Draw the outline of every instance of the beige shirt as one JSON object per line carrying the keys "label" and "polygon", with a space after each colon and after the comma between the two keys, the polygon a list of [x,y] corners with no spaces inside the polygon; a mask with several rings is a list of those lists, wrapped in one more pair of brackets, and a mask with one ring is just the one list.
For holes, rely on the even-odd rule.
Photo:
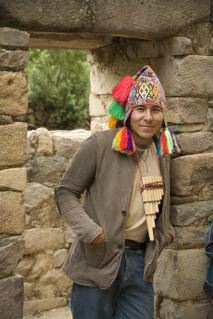
{"label": "beige shirt", "polygon": [[[139,242],[144,242],[148,240],[148,236],[146,220],[143,203],[142,194],[140,190],[141,182],[140,174],[138,169],[136,173],[133,185],[128,212],[127,218],[125,226],[125,239],[130,239]],[[143,151],[138,151],[139,156],[141,165],[140,165],[142,176],[161,176],[158,159],[156,155],[156,149],[154,141],[149,148]]]}

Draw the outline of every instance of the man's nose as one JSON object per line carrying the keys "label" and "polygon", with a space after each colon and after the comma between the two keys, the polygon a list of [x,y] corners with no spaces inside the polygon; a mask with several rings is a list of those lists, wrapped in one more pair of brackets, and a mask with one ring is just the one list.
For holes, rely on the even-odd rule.
{"label": "man's nose", "polygon": [[147,121],[152,121],[152,115],[150,109],[146,109],[145,113],[144,114],[144,119]]}

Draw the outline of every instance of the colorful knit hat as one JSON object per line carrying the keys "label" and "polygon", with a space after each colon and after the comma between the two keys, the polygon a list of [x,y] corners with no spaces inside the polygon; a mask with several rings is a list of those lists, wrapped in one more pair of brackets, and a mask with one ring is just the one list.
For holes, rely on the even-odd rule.
{"label": "colorful knit hat", "polygon": [[166,107],[165,100],[165,96],[163,88],[157,76],[150,66],[144,66],[141,70],[136,76],[135,82],[131,88],[127,101],[125,108],[126,115],[124,120],[125,122],[131,113],[134,108],[140,105],[145,105],[150,104],[159,105],[164,111]]}
{"label": "colorful knit hat", "polygon": [[[109,120],[109,128],[116,128],[118,121],[123,121],[124,126],[116,135],[113,141],[112,148],[117,151],[127,155],[131,155],[135,153],[136,149],[135,143],[131,131],[127,128],[126,123],[134,108],[138,107],[140,105],[154,104],[160,106],[164,112],[166,107],[164,91],[159,79],[150,66],[144,66],[134,77],[128,76],[124,77],[112,90],[112,94],[113,100],[108,109],[108,112],[111,116]],[[180,153],[180,148],[175,137],[174,133],[170,132],[164,120],[164,129],[159,140],[156,136],[155,140],[159,156]]]}

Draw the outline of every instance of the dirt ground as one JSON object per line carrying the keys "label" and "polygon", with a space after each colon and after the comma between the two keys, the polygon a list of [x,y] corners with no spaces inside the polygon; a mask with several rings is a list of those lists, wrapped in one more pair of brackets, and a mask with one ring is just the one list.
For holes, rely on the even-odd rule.
{"label": "dirt ground", "polygon": [[72,319],[70,311],[71,310],[67,307],[62,307],[64,308],[59,308],[48,311],[43,312],[35,315],[30,315],[24,316],[24,319]]}

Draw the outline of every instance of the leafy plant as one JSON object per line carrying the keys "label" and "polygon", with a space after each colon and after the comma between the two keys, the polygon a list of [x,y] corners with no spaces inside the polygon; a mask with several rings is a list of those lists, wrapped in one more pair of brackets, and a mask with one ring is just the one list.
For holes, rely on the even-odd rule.
{"label": "leafy plant", "polygon": [[79,127],[89,128],[88,94],[89,96],[89,66],[87,62],[87,54],[85,51],[57,50],[52,50],[30,49],[29,56],[29,61],[27,69],[29,88],[29,103],[34,112],[35,112],[36,124],[44,125],[49,128],[67,128],[71,129]]}

